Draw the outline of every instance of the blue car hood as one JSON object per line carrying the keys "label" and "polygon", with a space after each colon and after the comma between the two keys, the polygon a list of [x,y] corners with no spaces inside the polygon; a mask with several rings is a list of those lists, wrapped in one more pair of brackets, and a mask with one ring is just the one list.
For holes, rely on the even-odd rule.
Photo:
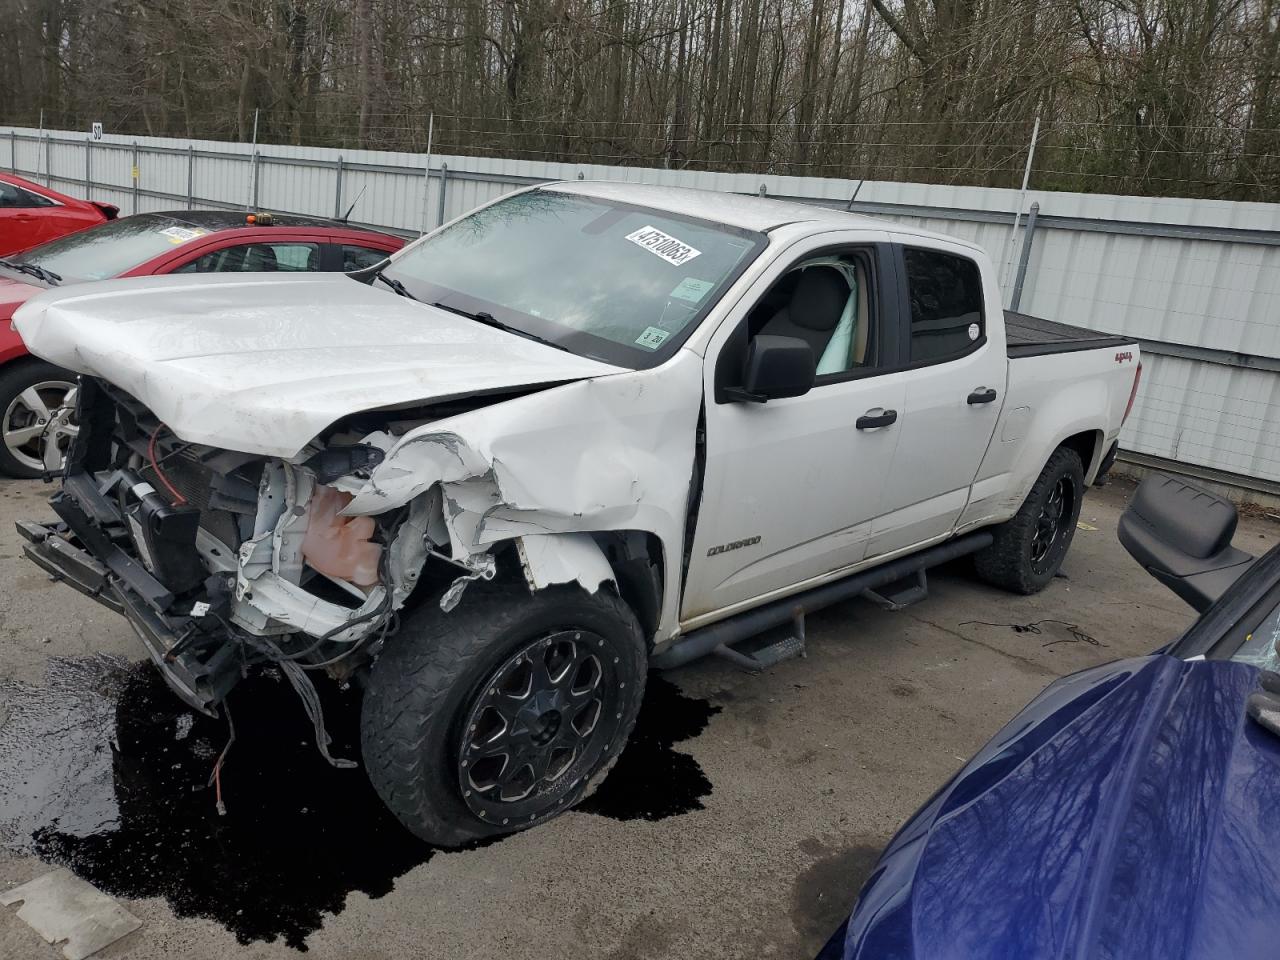
{"label": "blue car hood", "polygon": [[1256,668],[1227,661],[1185,661],[1157,655],[1109,664],[1057,681],[1013,720],[898,833],[869,878],[847,923],[823,952],[823,957],[930,960],[946,958],[1249,958],[1280,954],[1280,741],[1245,718],[1244,701],[1257,686]]}

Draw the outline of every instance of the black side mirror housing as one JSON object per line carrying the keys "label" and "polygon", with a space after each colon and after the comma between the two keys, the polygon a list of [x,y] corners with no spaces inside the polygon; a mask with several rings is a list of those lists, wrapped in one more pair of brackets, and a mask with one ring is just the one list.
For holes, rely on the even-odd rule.
{"label": "black side mirror housing", "polygon": [[816,371],[816,362],[812,348],[803,339],[768,335],[757,335],[750,341],[744,365],[742,387],[726,387],[723,391],[726,398],[733,401],[765,403],[770,399],[780,399],[804,395],[814,386]]}
{"label": "black side mirror housing", "polygon": [[1153,472],[1142,481],[1131,503],[1121,516],[1117,534],[1122,545],[1150,574],[1198,611],[1204,612],[1256,559],[1230,545],[1238,523],[1236,507],[1225,499],[1175,477]]}

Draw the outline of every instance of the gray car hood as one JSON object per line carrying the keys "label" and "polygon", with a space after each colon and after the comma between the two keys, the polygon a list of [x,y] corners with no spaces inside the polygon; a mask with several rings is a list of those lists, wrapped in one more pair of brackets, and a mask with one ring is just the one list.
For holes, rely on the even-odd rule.
{"label": "gray car hood", "polygon": [[346,415],[370,409],[620,373],[619,368],[542,344],[335,274],[251,275],[116,279],[43,292],[15,312],[14,325],[32,352],[58,365],[109,381],[147,405],[180,439],[238,451],[292,457],[332,423]]}

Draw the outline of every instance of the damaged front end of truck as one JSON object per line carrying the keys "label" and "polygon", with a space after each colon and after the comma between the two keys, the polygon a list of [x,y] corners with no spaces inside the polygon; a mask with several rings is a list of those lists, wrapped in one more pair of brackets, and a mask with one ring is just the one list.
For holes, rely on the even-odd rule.
{"label": "damaged front end of truck", "polygon": [[[241,453],[183,440],[140,401],[103,380],[84,376],[77,400],[80,429],[63,466],[61,488],[50,500],[58,521],[19,523],[27,556],[52,575],[125,616],[174,691],[192,708],[211,715],[253,664],[276,663],[307,703],[308,672],[325,671],[343,682],[360,673],[392,639],[405,604],[434,603],[446,612],[458,605],[468,584],[506,572],[524,578],[530,593],[563,582],[626,592],[651,632],[675,613],[664,609],[660,535],[678,536],[693,457],[688,432],[660,417],[645,427],[653,436],[636,438],[614,409],[634,416],[639,390],[624,376],[417,408],[365,413],[340,420],[292,457]],[[579,421],[533,430],[523,425],[581,409],[609,442],[581,443],[593,430]],[[538,461],[549,459],[557,468],[542,473]],[[321,751],[328,739],[317,729]]]}

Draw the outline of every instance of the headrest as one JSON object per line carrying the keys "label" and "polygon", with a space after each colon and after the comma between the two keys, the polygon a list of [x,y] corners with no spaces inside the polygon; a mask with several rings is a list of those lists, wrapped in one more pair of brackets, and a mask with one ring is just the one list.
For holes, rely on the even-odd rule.
{"label": "headrest", "polygon": [[837,270],[827,266],[813,266],[803,270],[791,298],[788,311],[791,322],[808,329],[825,332],[834,329],[843,313],[849,294],[849,286]]}

